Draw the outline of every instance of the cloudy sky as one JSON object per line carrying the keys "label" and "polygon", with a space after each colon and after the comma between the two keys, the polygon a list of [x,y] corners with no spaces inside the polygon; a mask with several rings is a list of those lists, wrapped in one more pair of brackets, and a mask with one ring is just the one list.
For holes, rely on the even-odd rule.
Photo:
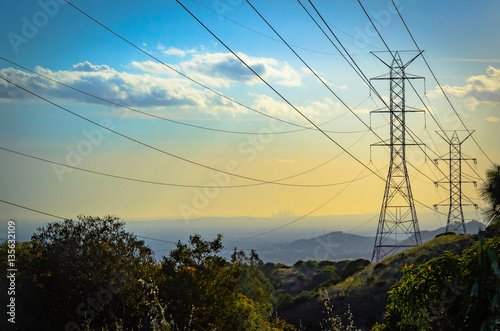
{"label": "cloudy sky", "polygon": [[[250,2],[308,65],[310,70],[279,38],[245,0],[182,0],[183,5],[221,40],[217,40],[176,1],[73,1],[74,7],[61,0],[6,1],[1,12],[0,65],[0,199],[64,217],[111,214],[131,219],[221,216],[269,216],[285,209],[298,215],[375,214],[379,211],[385,183],[364,166],[386,178],[388,151],[370,146],[388,137],[387,117],[368,113],[384,105],[343,58],[296,0]],[[500,72],[499,23],[500,5],[499,1],[421,1],[395,0],[421,50],[457,111],[479,145],[493,162],[500,162]],[[408,67],[407,72],[426,79],[413,81],[407,90],[407,106],[426,110],[428,114],[414,113],[406,116],[411,133],[427,146],[427,158],[419,148],[408,149],[409,170],[416,200],[430,207],[446,198],[448,192],[433,185],[446,171],[446,164],[441,162],[438,170],[432,161],[447,152],[447,144],[434,132],[439,129],[433,117],[447,130],[465,130],[462,124],[444,97],[421,56]],[[387,73],[389,69],[369,52],[387,50],[357,1],[316,1],[315,6],[367,78]],[[391,50],[413,50],[417,49],[389,0],[364,1],[365,8]],[[463,145],[464,153],[479,160],[477,166],[463,166],[470,180],[492,165],[470,137]],[[6,204],[0,204],[2,218],[37,219],[46,217]],[[385,101],[389,95],[387,81],[373,83]],[[331,139],[316,130],[299,112],[321,127]],[[316,20],[321,21],[308,1],[301,2]],[[472,185],[465,192],[472,198],[478,198]],[[410,60],[416,52],[404,52],[403,60]],[[376,53],[390,63],[388,53]],[[418,213],[430,212],[419,204]],[[320,24],[335,42],[327,28]]]}

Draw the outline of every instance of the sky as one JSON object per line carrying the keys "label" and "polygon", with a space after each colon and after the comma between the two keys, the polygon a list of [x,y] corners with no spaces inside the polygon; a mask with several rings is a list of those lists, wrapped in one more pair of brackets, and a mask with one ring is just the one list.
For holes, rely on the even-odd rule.
{"label": "sky", "polygon": [[[369,112],[384,105],[348,64],[296,0],[250,2],[308,65],[312,71],[285,45],[245,0],[181,0],[182,4],[219,39],[219,41],[176,1],[72,1],[74,7],[61,0],[7,1],[1,13],[0,68],[0,199],[70,219],[80,215],[116,215],[126,219],[182,218],[284,215],[327,215],[378,214],[386,183],[367,168],[385,178],[390,158],[386,149],[370,146],[390,136],[387,116]],[[395,0],[412,34],[459,116],[474,134],[462,146],[464,154],[477,159],[477,165],[463,166],[466,179],[475,179],[500,159],[500,62],[499,23],[500,5],[499,1],[419,1]],[[465,129],[444,97],[421,55],[407,67],[407,73],[426,78],[407,84],[406,105],[427,112],[407,114],[408,130],[428,147],[424,151],[409,146],[407,156],[413,192],[419,213],[426,213],[449,195],[446,189],[433,185],[448,172],[445,161],[434,165],[433,160],[447,154],[448,146],[438,134],[436,120],[447,130]],[[387,74],[388,68],[369,52],[387,50],[357,1],[317,1],[312,2],[367,78]],[[419,54],[390,0],[362,1],[390,50],[412,50],[401,54],[405,61]],[[2,202],[0,212],[3,219],[43,219],[47,217]],[[387,81],[374,81],[374,86],[385,101],[390,97]],[[464,193],[472,199],[478,198],[474,185],[465,184]],[[308,1],[301,1],[316,20],[321,21]],[[314,129],[301,114],[325,131],[326,135]],[[82,171],[75,168],[121,177],[115,178]],[[391,60],[389,53],[376,53],[387,62]],[[321,27],[333,38],[322,22]]]}

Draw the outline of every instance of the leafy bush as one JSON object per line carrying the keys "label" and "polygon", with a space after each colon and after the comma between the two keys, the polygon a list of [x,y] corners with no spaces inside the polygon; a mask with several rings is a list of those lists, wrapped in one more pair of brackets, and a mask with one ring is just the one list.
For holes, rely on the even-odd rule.
{"label": "leafy bush", "polygon": [[298,304],[309,300],[312,296],[311,292],[306,290],[301,292],[298,295],[293,298],[293,302],[294,304]]}
{"label": "leafy bush", "polygon": [[[21,329],[74,330],[85,325],[97,328],[118,323],[129,329],[139,324],[146,308],[142,304],[142,289],[138,281],[152,277],[155,269],[151,250],[133,235],[124,230],[124,224],[116,217],[86,217],[80,216],[77,221],[71,220],[51,224],[38,230],[32,237],[31,241],[18,244],[16,252],[18,274],[15,279],[19,287],[16,297],[18,302],[17,313],[23,319],[18,319],[16,325]],[[6,262],[6,244],[0,247],[0,259]],[[2,264],[0,273],[5,276],[6,266]],[[6,277],[0,279],[4,289]]]}
{"label": "leafy bush", "polygon": [[354,261],[350,261],[342,270],[340,275],[342,279],[345,279],[350,276],[362,270],[368,265],[371,263],[367,260],[362,259],[358,259]]}
{"label": "leafy bush", "polygon": [[333,266],[329,265],[321,268],[314,274],[311,281],[314,288],[325,282],[328,282],[328,284],[332,285],[341,281],[340,277],[338,276],[336,272],[336,268]]}
{"label": "leafy bush", "polygon": [[221,234],[211,241],[205,241],[198,235],[190,236],[188,244],[178,243],[176,248],[162,261],[161,276],[159,283],[159,297],[163,303],[167,303],[167,313],[171,315],[178,329],[183,330],[201,329],[216,330],[255,330],[261,328],[276,330],[278,326],[287,324],[277,321],[271,322],[270,317],[273,300],[273,287],[258,268],[263,263],[253,251],[248,259],[242,251],[233,253],[233,263],[229,263],[218,254],[223,247]]}
{"label": "leafy bush", "polygon": [[275,311],[279,311],[284,310],[289,308],[294,305],[293,304],[294,299],[293,299],[292,295],[291,295],[287,293],[283,293],[279,295],[278,296],[276,301],[275,310]]}
{"label": "leafy bush", "polygon": [[455,330],[477,330],[497,326],[500,321],[499,295],[500,285],[500,271],[498,267],[498,255],[500,251],[500,236],[492,239],[481,239],[459,255],[448,252],[415,268],[408,266],[403,269],[403,277],[389,290],[389,303],[386,308],[383,324],[377,326],[375,330],[442,330],[446,329]]}

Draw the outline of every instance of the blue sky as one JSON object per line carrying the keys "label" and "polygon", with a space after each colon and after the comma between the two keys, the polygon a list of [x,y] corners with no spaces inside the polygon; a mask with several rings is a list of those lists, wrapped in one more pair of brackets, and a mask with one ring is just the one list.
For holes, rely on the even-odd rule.
{"label": "blue sky", "polygon": [[[172,120],[213,129],[244,132],[249,134],[224,133],[194,128],[133,113],[75,92],[0,60],[0,75],[74,112],[152,146],[209,167],[267,181],[300,174],[336,157],[331,162],[306,174],[284,181],[289,184],[314,185],[345,182],[370,173],[325,137],[309,129],[296,132],[297,126],[274,121],[228,101],[179,75],[118,38],[69,5],[59,0],[7,2],[1,14],[0,56],[66,84],[111,101]],[[86,169],[145,180],[201,186],[197,189],[133,183],[58,167],[0,150],[2,199],[71,218],[79,214],[113,214],[127,218],[230,216],[268,216],[286,208],[300,215],[308,214],[345,188],[337,198],[312,214],[323,215],[378,213],[385,184],[374,176],[348,184],[312,188],[272,185],[227,189],[206,189],[213,184],[244,185],[256,182],[222,174],[164,155],[109,132],[0,81],[0,147]],[[499,1],[395,1],[446,92],[470,129],[476,129],[475,138],[493,161],[499,161],[500,92]],[[73,1],[74,5],[154,57],[208,87],[260,112],[303,126],[310,125],[234,57],[175,1],[89,1]],[[265,24],[245,1],[233,0],[202,1],[183,0],[184,5],[279,92],[317,124],[333,120],[321,127],[365,164],[385,175],[388,157],[386,152],[369,148],[378,139],[326,89]],[[365,122],[370,123],[369,111],[381,106],[380,100],[373,100],[364,84],[315,25],[297,1],[254,1],[253,5],[347,105]],[[368,52],[385,49],[357,1],[313,1],[368,78],[385,73],[387,69]],[[389,0],[362,2],[392,50],[416,49]],[[464,129],[440,92],[421,57],[407,71],[426,78],[426,84],[415,82],[416,90],[446,129]],[[410,127],[434,152],[444,153],[447,147],[434,132],[438,128],[430,116],[410,115]],[[432,182],[415,171],[414,196],[430,207],[447,196],[445,189],[436,190]],[[410,152],[410,163],[434,179],[439,179],[439,171],[417,150]],[[491,164],[470,139],[464,146],[465,153],[478,158],[477,173],[482,174]],[[2,204],[0,210],[4,218],[39,218],[33,213]],[[386,118],[376,116],[371,119],[378,135],[388,137]],[[425,108],[412,90],[407,94],[407,105]],[[386,83],[375,83],[383,97],[388,96]],[[473,187],[466,194],[477,197]],[[312,12],[310,3],[302,2]]]}

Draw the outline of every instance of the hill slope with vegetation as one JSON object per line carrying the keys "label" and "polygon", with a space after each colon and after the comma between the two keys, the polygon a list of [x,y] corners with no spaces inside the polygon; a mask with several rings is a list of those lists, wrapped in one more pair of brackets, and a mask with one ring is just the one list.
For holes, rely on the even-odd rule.
{"label": "hill slope with vegetation", "polygon": [[[450,235],[436,238],[421,246],[406,250],[394,256],[387,258],[376,264],[371,264],[367,261],[359,271],[351,274],[343,279],[337,278],[337,282],[333,277],[308,294],[307,300],[298,301],[294,300],[290,305],[283,307],[277,307],[279,313],[290,323],[296,326],[302,325],[307,330],[321,330],[325,324],[325,320],[328,316],[326,311],[325,302],[328,297],[331,313],[335,316],[340,316],[346,319],[351,313],[356,326],[363,329],[369,329],[377,322],[382,322],[389,289],[402,277],[402,269],[408,265],[418,266],[448,251],[455,253],[459,253],[463,250],[470,247],[476,238],[476,235]],[[295,279],[287,282],[300,284],[300,280]],[[295,294],[302,298],[307,295]],[[349,261],[342,261],[343,264]]]}

